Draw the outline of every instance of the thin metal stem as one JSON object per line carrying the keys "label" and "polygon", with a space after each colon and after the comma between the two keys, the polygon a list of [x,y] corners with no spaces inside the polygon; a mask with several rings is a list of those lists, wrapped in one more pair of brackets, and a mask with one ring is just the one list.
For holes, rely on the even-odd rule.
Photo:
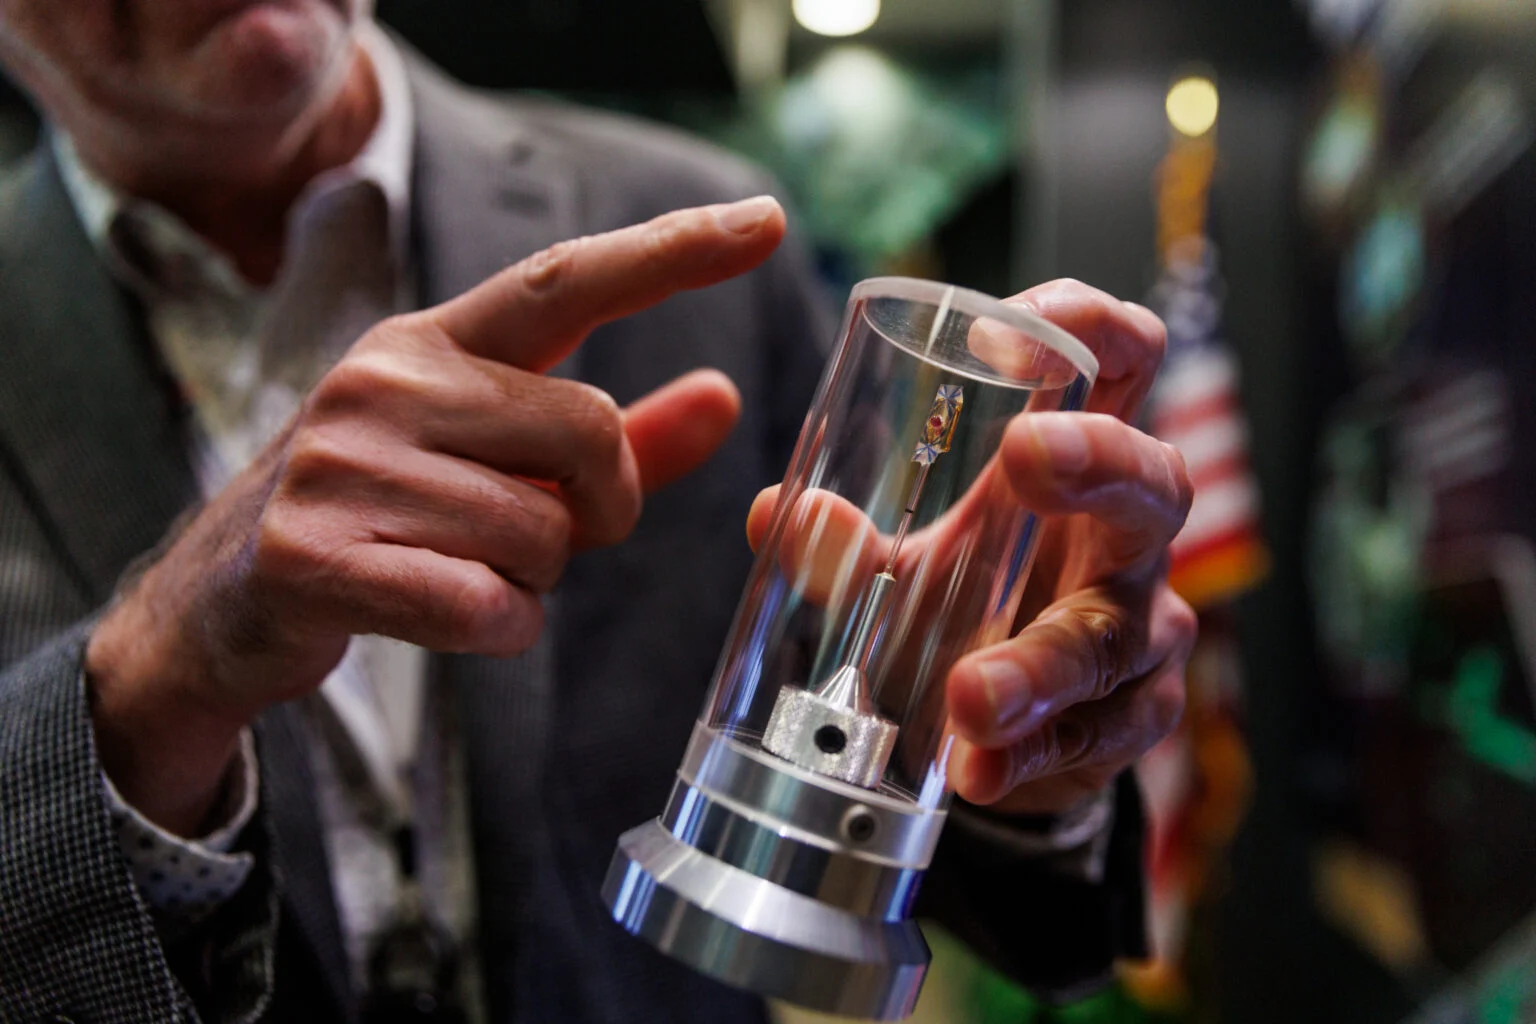
{"label": "thin metal stem", "polygon": [[930,463],[921,464],[910,492],[883,572],[892,575],[899,553],[907,534],[919,500],[921,492],[931,467]]}
{"label": "thin metal stem", "polygon": [[922,463],[912,486],[884,568],[875,578],[871,587],[867,605],[854,638],[852,663],[862,672],[866,671],[874,649],[875,642],[883,625],[889,597],[896,581],[894,570],[902,546],[908,533],[923,488],[931,467],[930,463]]}

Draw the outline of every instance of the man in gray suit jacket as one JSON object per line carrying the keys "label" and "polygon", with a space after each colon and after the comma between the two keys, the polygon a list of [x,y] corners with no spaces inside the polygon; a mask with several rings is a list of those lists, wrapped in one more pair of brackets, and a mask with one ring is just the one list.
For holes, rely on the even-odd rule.
{"label": "man in gray suit jacket", "polygon": [[[54,126],[47,145],[0,188],[0,1021],[387,1020],[735,1021],[760,1018],[761,1004],[671,964],[606,921],[596,893],[615,835],[661,806],[750,558],[739,532],[754,493],[783,469],[829,336],[795,251],[776,253],[785,222],[758,172],[683,138],[606,116],[470,94],[373,29],[361,0],[230,3],[0,0],[0,54]],[[928,910],[1020,981],[1060,994],[1100,980],[1115,956],[1140,953],[1139,804],[1124,769],[1177,718],[1192,618],[1164,582],[1161,553],[1188,510],[1188,483],[1176,455],[1128,427],[1161,354],[1161,327],[1150,314],[1069,282],[1024,297],[1096,347],[1104,370],[1091,417],[1010,430],[1003,452],[1018,496],[1063,517],[1039,562],[1035,625],[958,665],[949,685],[965,752],[954,780],[964,799],[923,894]]]}

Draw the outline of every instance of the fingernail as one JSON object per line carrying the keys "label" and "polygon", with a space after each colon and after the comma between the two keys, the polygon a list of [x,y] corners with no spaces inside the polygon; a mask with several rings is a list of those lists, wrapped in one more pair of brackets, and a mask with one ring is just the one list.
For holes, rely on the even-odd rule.
{"label": "fingernail", "polygon": [[976,670],[981,680],[999,728],[1006,727],[1024,716],[1033,704],[1024,671],[1011,659],[987,659],[977,663]]}
{"label": "fingernail", "polygon": [[716,215],[721,225],[729,231],[739,234],[750,234],[762,225],[778,208],[778,203],[773,197],[764,195],[716,207]]}
{"label": "fingernail", "polygon": [[1064,475],[1076,475],[1085,470],[1089,463],[1091,454],[1086,434],[1080,425],[1069,414],[1064,416],[1056,415],[1042,415],[1031,422],[1039,444],[1048,454],[1051,470]]}

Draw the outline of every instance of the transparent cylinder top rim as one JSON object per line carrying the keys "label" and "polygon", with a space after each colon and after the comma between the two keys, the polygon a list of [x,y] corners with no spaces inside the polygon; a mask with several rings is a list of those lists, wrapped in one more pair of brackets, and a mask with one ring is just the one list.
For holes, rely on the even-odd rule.
{"label": "transparent cylinder top rim", "polygon": [[[855,285],[850,294],[850,306],[865,299],[899,299],[962,313],[977,319],[992,319],[1017,329],[1050,348],[1085,376],[1090,385],[1095,382],[1100,368],[1098,359],[1088,346],[1071,333],[1021,305],[1008,303],[978,291],[928,280],[898,276],[868,278]],[[939,354],[917,350],[885,331],[880,334],[893,344],[920,359],[962,376],[975,377],[975,370],[956,365]],[[1019,382],[993,377],[990,382],[1017,387]]]}

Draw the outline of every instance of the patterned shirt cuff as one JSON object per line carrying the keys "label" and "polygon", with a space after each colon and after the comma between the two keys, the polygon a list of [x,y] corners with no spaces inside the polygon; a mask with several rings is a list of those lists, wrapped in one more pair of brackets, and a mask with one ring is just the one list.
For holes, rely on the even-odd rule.
{"label": "patterned shirt cuff", "polygon": [[1109,787],[1094,798],[1068,813],[1052,817],[1046,828],[1020,828],[1001,816],[987,813],[984,809],[958,805],[951,811],[951,817],[965,830],[992,843],[1030,857],[1047,858],[1060,874],[1097,884],[1104,879],[1107,854],[1115,820],[1115,787]]}
{"label": "patterned shirt cuff", "polygon": [[238,761],[219,816],[225,823],[202,838],[191,840],[178,837],[155,825],[127,803],[104,772],[102,778],[111,821],[121,847],[128,860],[133,881],[150,908],[182,929],[197,924],[211,915],[241,888],[254,866],[254,856],[247,852],[231,852],[238,837],[254,816],[258,800],[259,778],[252,732],[247,728],[241,735]]}

